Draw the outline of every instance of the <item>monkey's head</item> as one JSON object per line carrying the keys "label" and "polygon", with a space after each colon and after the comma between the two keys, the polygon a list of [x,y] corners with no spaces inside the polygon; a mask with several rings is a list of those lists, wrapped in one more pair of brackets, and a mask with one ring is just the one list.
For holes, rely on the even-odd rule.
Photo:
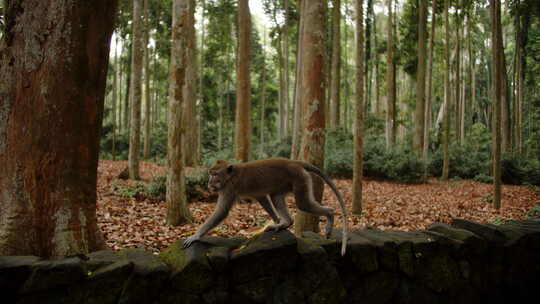
{"label": "monkey's head", "polygon": [[217,192],[223,189],[232,176],[234,175],[235,171],[234,167],[225,160],[218,160],[209,170],[209,175],[210,175],[208,183],[208,187],[211,192]]}

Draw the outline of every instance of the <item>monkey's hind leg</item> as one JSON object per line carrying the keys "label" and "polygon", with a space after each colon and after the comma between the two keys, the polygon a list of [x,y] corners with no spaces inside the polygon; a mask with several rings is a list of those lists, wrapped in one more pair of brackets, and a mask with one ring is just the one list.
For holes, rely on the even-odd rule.
{"label": "monkey's hind leg", "polygon": [[266,227],[265,231],[278,231],[284,229],[286,229],[292,225],[293,220],[289,213],[284,198],[286,197],[283,195],[275,195],[270,198],[270,196],[268,200],[272,209],[276,212],[279,218],[279,223]]}
{"label": "monkey's hind leg", "polygon": [[326,238],[329,238],[331,234],[333,229],[334,217],[334,209],[330,207],[323,206],[315,200],[313,192],[313,185],[311,176],[306,172],[303,173],[305,180],[303,181],[296,182],[293,187],[293,191],[295,196],[296,203],[299,210],[320,216],[325,216],[327,220],[325,227],[325,234]]}
{"label": "monkey's hind leg", "polygon": [[258,197],[256,198],[257,200],[263,208],[269,215],[276,224],[279,223],[279,218],[270,198],[268,194],[267,196],[263,197]]}

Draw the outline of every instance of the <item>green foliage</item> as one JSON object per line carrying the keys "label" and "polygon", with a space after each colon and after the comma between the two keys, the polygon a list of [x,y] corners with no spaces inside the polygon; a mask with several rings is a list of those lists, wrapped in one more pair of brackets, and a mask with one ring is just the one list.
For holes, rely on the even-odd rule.
{"label": "green foliage", "polygon": [[[188,201],[196,201],[203,197],[206,187],[207,182],[209,177],[207,169],[203,168],[195,168],[190,170],[186,171],[185,177],[186,191],[186,197]],[[167,184],[167,180],[166,176],[156,176],[144,189],[144,194],[150,197],[160,200],[165,200],[166,196]]]}
{"label": "green foliage", "polygon": [[526,185],[524,184],[536,185],[540,185],[540,162],[536,160],[522,158],[514,155],[506,154],[501,161],[502,172],[501,173],[501,178],[503,183],[505,184]]}
{"label": "green foliage", "polygon": [[279,141],[281,140],[274,141],[267,146],[265,150],[267,154],[271,157],[279,157],[290,158],[291,153],[292,141],[292,137],[289,136],[289,137],[284,138],[286,139]]}
{"label": "green foliage", "polygon": [[528,219],[540,219],[540,205],[534,205],[534,206],[530,208],[527,212],[527,215]]}
{"label": "green foliage", "polygon": [[231,147],[222,150],[212,151],[205,151],[204,155],[203,156],[203,162],[206,167],[210,167],[211,166],[218,160],[227,160],[233,162],[234,160],[234,155],[233,151]]}
{"label": "green foliage", "polygon": [[115,194],[124,197],[130,198],[134,198],[140,195],[144,195],[147,188],[143,185],[145,184],[137,183],[134,187],[116,182],[113,182],[111,185]]}
{"label": "green foliage", "polygon": [[352,178],[353,174],[353,151],[354,151],[352,134],[343,129],[329,130],[326,135],[325,160],[325,172],[332,176],[344,178]]}
{"label": "green foliage", "polygon": [[[449,177],[459,177],[469,179],[473,178],[480,174],[488,174],[489,172],[490,157],[488,152],[482,151],[475,151],[466,145],[461,145],[454,143],[449,148],[449,160],[450,158]],[[427,169],[430,175],[439,177],[442,175],[443,159],[443,152],[441,148],[433,153]]]}
{"label": "green foliage", "polygon": [[198,200],[203,197],[204,192],[207,187],[207,183],[209,179],[209,174],[207,168],[195,168],[186,172],[186,194],[188,201],[194,201]]}
{"label": "green foliage", "polygon": [[[401,183],[420,183],[424,182],[424,171],[422,162],[416,156],[412,151],[403,147],[399,147],[392,149],[386,149],[384,137],[378,137],[370,136],[365,138],[364,145],[364,167],[363,174],[367,177],[387,179]],[[336,130],[329,133],[327,137],[327,143],[325,155],[325,170],[329,175],[338,177],[351,178],[353,173],[353,138],[351,134],[341,130]]]}
{"label": "green foliage", "polygon": [[146,194],[151,197],[155,198],[159,200],[165,200],[166,196],[166,176],[157,176],[152,179],[152,181],[147,185],[146,190]]}
{"label": "green foliage", "polygon": [[493,183],[493,177],[485,174],[484,173],[480,173],[474,177],[474,180],[479,182],[488,184]]}

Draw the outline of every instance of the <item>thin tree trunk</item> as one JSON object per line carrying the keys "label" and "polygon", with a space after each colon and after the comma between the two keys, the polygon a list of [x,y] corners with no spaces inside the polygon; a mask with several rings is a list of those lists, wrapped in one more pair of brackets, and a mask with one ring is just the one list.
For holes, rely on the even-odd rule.
{"label": "thin tree trunk", "polygon": [[[302,59],[303,55],[301,42],[303,38],[304,26],[304,21],[301,13],[300,15],[299,28],[297,48],[296,76],[295,99],[294,97],[295,107],[293,129],[292,145],[291,150],[291,159],[298,159],[301,144],[302,134],[302,124],[303,120],[302,115],[301,91],[302,85]],[[299,0],[298,4],[300,12],[305,9],[305,0]]]}
{"label": "thin tree trunk", "polygon": [[501,120],[501,107],[503,99],[504,90],[503,81],[503,55],[502,36],[500,33],[501,29],[500,10],[500,2],[496,0],[490,0],[490,5],[492,29],[492,55],[493,67],[492,71],[493,79],[493,103],[494,109],[493,126],[494,124],[493,133],[493,145],[494,193],[494,205],[496,209],[500,209],[501,205]]}
{"label": "thin tree trunk", "polygon": [[[324,37],[326,14],[323,2],[319,1],[304,0],[304,5],[301,13],[303,21],[302,46],[303,54],[301,70],[302,74],[301,102],[303,109],[303,115],[305,130],[303,133],[302,144],[300,152],[300,159],[316,166],[322,168],[324,164],[325,120],[325,88],[324,84],[325,44]],[[318,223],[319,225],[318,217],[303,212],[299,210],[295,217],[295,235],[301,235],[303,231],[319,231]],[[314,197],[316,201],[322,202],[323,186],[322,179],[312,176],[314,188]]]}
{"label": "thin tree trunk", "polygon": [[145,96],[145,104],[144,127],[144,138],[143,151],[144,159],[149,159],[150,151],[150,118],[151,114],[150,85],[150,70],[149,66],[150,56],[149,42],[150,28],[149,15],[148,0],[144,0],[144,41],[144,66]]}
{"label": "thin tree trunk", "polygon": [[363,128],[364,120],[364,109],[363,104],[364,96],[364,72],[363,63],[364,59],[363,48],[364,41],[363,18],[363,0],[356,0],[356,30],[357,34],[356,71],[356,103],[355,130],[354,137],[355,145],[353,179],[353,192],[352,213],[358,216],[362,214],[362,191],[363,169],[363,140],[364,132]]}
{"label": "thin tree trunk", "polygon": [[433,78],[432,74],[433,66],[434,42],[435,38],[436,20],[436,14],[437,0],[432,0],[432,12],[431,27],[430,42],[428,60],[427,74],[426,78],[427,80],[426,97],[425,118],[423,150],[423,154],[422,158],[427,162],[429,147],[429,137],[432,120],[432,88]]}
{"label": "thin tree trunk", "polygon": [[184,165],[188,167],[193,167],[197,165],[197,118],[196,106],[197,96],[197,53],[196,46],[195,23],[195,0],[188,0],[188,9],[187,22],[185,31],[186,35],[186,59],[190,64],[186,65],[186,75],[183,94],[184,98],[183,108],[183,117],[184,127],[187,132],[183,138],[183,145],[185,153],[183,153],[184,159]]}
{"label": "thin tree trunk", "polygon": [[340,85],[341,79],[340,75],[341,67],[341,41],[340,37],[341,9],[341,0],[333,0],[332,19],[332,32],[333,30],[332,45],[331,81],[330,94],[331,99],[330,106],[330,111],[329,128],[337,128],[340,123]]}
{"label": "thin tree trunk", "polygon": [[21,0],[13,2],[6,14],[9,21],[4,31],[9,37],[10,44],[0,43],[0,141],[0,161],[3,171],[0,175],[0,256],[22,255],[33,255],[45,258],[69,256],[83,254],[105,248],[105,244],[97,223],[96,210],[98,153],[103,114],[109,48],[116,12],[116,1],[95,0],[90,6],[86,1]]}
{"label": "thin tree trunk", "polygon": [[290,135],[290,114],[289,116],[290,108],[290,86],[289,63],[290,65],[289,56],[289,36],[290,24],[289,11],[290,9],[289,0],[284,0],[285,16],[284,18],[285,20],[284,28],[282,37],[283,45],[284,64],[283,68],[284,76],[284,86],[283,90],[284,115],[284,136],[286,137]]}
{"label": "thin tree trunk", "polygon": [[387,50],[387,100],[386,127],[386,143],[387,147],[392,147],[395,145],[396,135],[396,111],[395,107],[396,103],[396,75],[394,59],[393,24],[393,15],[392,10],[393,4],[393,0],[387,0],[388,10],[388,20],[387,31],[388,35]]}
{"label": "thin tree trunk", "polygon": [[251,18],[248,0],[239,0],[238,11],[238,19],[239,37],[237,61],[237,98],[236,109],[235,132],[235,156],[238,161],[244,162],[248,161],[250,157],[251,125],[251,112],[250,77],[250,56],[251,44],[250,40],[251,28]]}
{"label": "thin tree trunk", "polygon": [[174,0],[172,10],[172,33],[171,56],[169,83],[169,92],[168,147],[167,151],[168,159],[166,197],[167,209],[166,224],[176,226],[192,221],[192,217],[187,207],[187,203],[185,189],[182,138],[185,132],[182,122],[182,114],[184,98],[183,94],[185,82],[186,65],[189,64],[186,60],[187,54],[187,37],[186,30],[189,12],[189,0]]}
{"label": "thin tree trunk", "polygon": [[141,117],[142,69],[143,47],[142,22],[141,18],[142,12],[142,0],[134,0],[133,5],[133,17],[132,30],[133,34],[132,51],[132,65],[131,88],[130,92],[131,98],[131,115],[130,130],[129,155],[128,157],[129,177],[136,180],[140,179],[139,172],[140,145]]}
{"label": "thin tree trunk", "polygon": [[415,124],[414,142],[413,146],[418,156],[421,156],[423,150],[424,142],[425,121],[427,117],[425,115],[425,99],[426,65],[426,41],[427,37],[426,33],[427,15],[427,1],[419,1],[418,42],[418,59],[417,70],[416,93]]}
{"label": "thin tree trunk", "polygon": [[117,103],[118,83],[117,70],[119,69],[118,50],[118,37],[119,36],[115,35],[115,45],[114,58],[112,64],[114,67],[112,95],[112,108],[111,112],[112,116],[111,118],[112,122],[112,161],[116,160],[116,143],[117,123],[116,119]]}
{"label": "thin tree trunk", "polygon": [[132,47],[133,41],[132,41],[126,45],[128,57],[126,65],[126,88],[124,98],[123,121],[124,131],[127,136],[129,136],[130,130],[130,111],[129,111],[131,104],[131,82],[132,74],[131,76],[132,66]]}
{"label": "thin tree trunk", "polygon": [[202,139],[204,127],[205,122],[203,118],[203,106],[204,98],[203,89],[204,69],[203,62],[203,58],[205,43],[205,11],[206,7],[205,4],[205,0],[201,0],[201,7],[202,9],[200,26],[201,30],[201,40],[199,52],[199,87],[198,85],[199,93],[199,99],[200,103],[198,109],[198,119],[197,124],[198,128],[197,137],[197,163],[200,164],[202,163]]}
{"label": "thin tree trunk", "polygon": [[[456,41],[455,60],[456,64],[455,71],[455,82],[454,80],[455,87],[455,91],[454,110],[455,116],[454,125],[455,137],[460,145],[462,144],[460,130],[461,130],[460,125],[462,117],[461,116],[461,76],[460,72],[461,64],[461,26],[456,26]],[[456,24],[461,24],[460,12],[456,9]],[[460,1],[458,0],[458,4]]]}
{"label": "thin tree trunk", "polygon": [[265,53],[266,41],[266,28],[264,28],[263,33],[263,46],[262,50],[263,64],[263,68],[261,78],[261,84],[262,88],[261,93],[261,100],[260,123],[260,140],[259,153],[259,157],[263,157],[264,153],[265,140],[264,135],[265,122],[266,100],[266,57]]}
{"label": "thin tree trunk", "polygon": [[449,3],[450,0],[445,0],[444,16],[445,20],[445,61],[444,84],[443,124],[443,160],[442,179],[446,181],[449,177],[449,151],[450,129],[449,109],[450,97],[450,49],[449,42],[450,44],[449,23],[448,17]]}

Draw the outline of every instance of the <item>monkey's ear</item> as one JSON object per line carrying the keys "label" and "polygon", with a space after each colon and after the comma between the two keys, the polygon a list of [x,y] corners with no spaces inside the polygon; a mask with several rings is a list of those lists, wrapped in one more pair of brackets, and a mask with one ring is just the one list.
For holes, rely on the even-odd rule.
{"label": "monkey's ear", "polygon": [[227,173],[229,173],[229,174],[233,173],[234,169],[233,165],[228,165],[227,169]]}

